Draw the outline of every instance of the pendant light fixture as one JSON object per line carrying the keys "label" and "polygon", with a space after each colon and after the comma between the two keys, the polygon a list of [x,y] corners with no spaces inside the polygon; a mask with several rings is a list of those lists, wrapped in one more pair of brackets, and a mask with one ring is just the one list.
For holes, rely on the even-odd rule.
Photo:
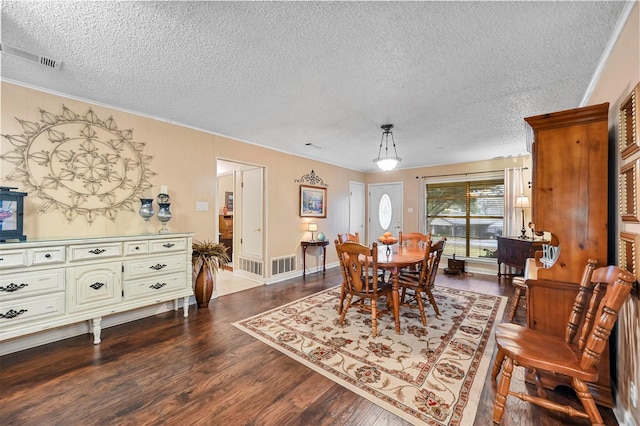
{"label": "pendant light fixture", "polygon": [[[372,161],[383,171],[389,171],[394,169],[401,160],[398,156],[392,131],[390,130],[395,126],[392,124],[385,124],[380,127],[384,130],[383,131],[379,148],[378,157]],[[389,136],[391,137],[393,150],[393,155],[389,155]],[[385,148],[384,156],[382,156],[383,143]]]}

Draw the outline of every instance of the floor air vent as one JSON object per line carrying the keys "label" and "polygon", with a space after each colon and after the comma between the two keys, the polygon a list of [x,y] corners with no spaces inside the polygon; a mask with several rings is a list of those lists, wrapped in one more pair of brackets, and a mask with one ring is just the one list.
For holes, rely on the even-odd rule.
{"label": "floor air vent", "polygon": [[272,258],[271,263],[271,274],[272,276],[292,271],[296,269],[296,255],[283,256],[283,257]]}
{"label": "floor air vent", "polygon": [[263,273],[263,262],[245,258],[239,257],[239,269],[246,272],[257,275],[262,277]]}

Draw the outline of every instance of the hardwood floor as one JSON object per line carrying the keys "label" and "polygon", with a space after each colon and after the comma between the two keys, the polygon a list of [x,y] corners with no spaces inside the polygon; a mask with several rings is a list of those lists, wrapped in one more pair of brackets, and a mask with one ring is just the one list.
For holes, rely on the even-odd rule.
{"label": "hardwood floor", "polygon": [[[169,312],[103,330],[101,344],[93,346],[91,335],[85,335],[0,357],[0,425],[346,425],[406,425],[403,420],[233,327],[231,323],[340,283],[339,269],[333,267],[324,277],[318,272],[301,278],[226,295],[211,301],[208,309],[196,309],[193,305],[186,321],[179,312]],[[509,398],[503,425],[588,425],[587,421],[552,412]],[[478,292],[510,296],[513,291],[508,279],[489,276],[468,276],[454,277],[440,274],[436,284]],[[474,425],[490,425],[495,385],[487,376]],[[555,391],[554,396],[557,401],[570,400],[577,408],[579,404],[573,393]],[[606,425],[617,425],[611,409],[599,407]],[[518,312],[517,321],[524,322],[524,311]]]}

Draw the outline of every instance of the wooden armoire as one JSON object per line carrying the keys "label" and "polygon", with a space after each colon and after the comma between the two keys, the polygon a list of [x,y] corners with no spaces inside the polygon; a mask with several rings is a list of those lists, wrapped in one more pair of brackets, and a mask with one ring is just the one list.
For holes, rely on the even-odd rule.
{"label": "wooden armoire", "polygon": [[[559,240],[560,252],[554,265],[550,268],[537,270],[537,279],[527,281],[527,323],[529,327],[560,336],[564,336],[583,270],[589,259],[595,259],[601,267],[607,265],[608,231],[608,103],[525,118],[530,128],[532,159],[532,220],[536,230],[552,232]],[[613,402],[610,383],[609,349],[606,349],[599,366],[599,382],[590,388],[598,404],[613,407]],[[544,377],[540,378],[546,387],[551,388],[568,383],[560,377]]]}

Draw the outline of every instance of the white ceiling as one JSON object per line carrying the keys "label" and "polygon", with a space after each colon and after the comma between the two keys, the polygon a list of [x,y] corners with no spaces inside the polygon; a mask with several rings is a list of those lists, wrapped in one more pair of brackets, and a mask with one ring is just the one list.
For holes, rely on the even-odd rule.
{"label": "white ceiling", "polygon": [[63,62],[60,71],[2,53],[2,79],[158,118],[361,171],[373,171],[381,135],[380,125],[392,122],[401,168],[472,161],[526,153],[524,117],[580,106],[628,2],[394,2],[226,2],[2,1],[1,43]]}

